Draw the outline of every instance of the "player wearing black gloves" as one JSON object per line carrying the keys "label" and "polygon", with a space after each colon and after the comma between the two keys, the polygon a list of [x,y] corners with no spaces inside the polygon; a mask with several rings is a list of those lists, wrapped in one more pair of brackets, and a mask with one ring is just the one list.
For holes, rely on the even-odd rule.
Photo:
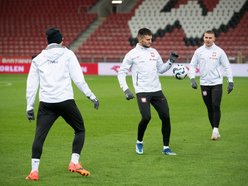
{"label": "player wearing black gloves", "polygon": [[190,69],[188,75],[190,77],[191,83],[192,88],[197,89],[197,83],[195,79],[195,68],[198,67],[200,71],[200,84],[202,96],[204,102],[207,108],[208,113],[208,117],[212,128],[212,132],[211,139],[216,140],[220,138],[219,127],[221,112],[220,108],[222,96],[222,91],[223,77],[221,73],[221,67],[223,68],[226,75],[228,79],[228,84],[227,93],[229,94],[233,89],[234,84],[233,83],[233,77],[232,72],[228,58],[224,51],[214,43],[215,39],[215,35],[213,31],[206,31],[203,35],[204,45],[198,48],[195,52],[190,63]]}
{"label": "player wearing black gloves", "polygon": [[34,110],[32,110],[34,109],[27,111],[26,115],[28,120],[31,121],[31,120],[35,120]]}
{"label": "player wearing black gloves", "polygon": [[127,88],[124,92],[127,100],[133,99],[134,97],[133,93],[128,89]]}
{"label": "player wearing black gloves", "polygon": [[171,52],[169,58],[169,62],[174,63],[179,56],[176,52]]}
{"label": "player wearing black gloves", "polygon": [[127,100],[133,99],[134,96],[128,87],[126,80],[126,76],[130,68],[132,72],[132,78],[133,84],[135,91],[140,112],[142,116],[138,126],[138,130],[136,146],[136,154],[143,154],[143,140],[144,134],[151,117],[150,105],[152,105],[157,111],[162,122],[163,150],[162,149],[163,154],[170,155],[176,155],[176,153],[172,152],[169,146],[171,127],[169,109],[168,105],[167,100],[162,91],[158,73],[163,73],[170,69],[172,65],[179,56],[174,52],[171,53],[168,61],[164,63],[156,49],[150,47],[152,40],[152,34],[150,30],[146,28],[143,28],[138,31],[138,42],[135,48],[134,48],[127,53],[122,63],[118,72],[118,80]]}
{"label": "player wearing black gloves", "polygon": [[80,65],[74,53],[62,45],[63,41],[62,33],[56,28],[47,29],[46,35],[47,35],[48,46],[38,55],[33,59],[28,76],[27,81],[26,95],[27,103],[27,119],[30,121],[35,119],[34,110],[34,106],[36,94],[39,87],[39,105],[37,117],[36,131],[32,147],[32,169],[30,173],[26,178],[28,180],[38,180],[39,178],[38,170],[44,142],[49,131],[56,119],[60,116],[74,129],[74,134],[75,134],[72,146],[72,151],[71,160],[68,169],[72,172],[76,172],[82,175],[89,176],[90,172],[84,169],[79,162],[80,154],[83,148],[85,136],[85,131],[84,122],[80,112],[74,100],[73,90],[71,82],[72,80],[82,93],[84,93],[93,103],[96,110],[99,106],[99,102],[96,97],[90,89],[85,81]]}

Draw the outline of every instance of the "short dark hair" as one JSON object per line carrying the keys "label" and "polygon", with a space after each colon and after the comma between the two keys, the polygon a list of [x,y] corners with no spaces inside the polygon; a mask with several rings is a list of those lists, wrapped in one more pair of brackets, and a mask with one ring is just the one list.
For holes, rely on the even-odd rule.
{"label": "short dark hair", "polygon": [[63,38],[63,37],[59,29],[55,27],[54,27],[47,29],[46,33],[47,39],[48,44],[55,43],[60,44],[62,42]]}
{"label": "short dark hair", "polygon": [[138,32],[138,37],[142,36],[147,35],[151,36],[152,34],[151,30],[150,30],[147,28],[141,28]]}
{"label": "short dark hair", "polygon": [[216,36],[215,32],[212,30],[208,30],[203,33],[206,34],[204,33],[210,34],[214,34],[212,35]]}

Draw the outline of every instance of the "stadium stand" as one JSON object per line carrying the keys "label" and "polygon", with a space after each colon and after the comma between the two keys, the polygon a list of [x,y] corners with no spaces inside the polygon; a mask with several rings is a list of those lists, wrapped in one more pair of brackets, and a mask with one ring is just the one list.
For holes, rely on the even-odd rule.
{"label": "stadium stand", "polygon": [[[160,51],[163,56],[168,56],[169,50],[176,50],[180,55],[180,62],[189,61],[195,49],[202,44],[202,35],[205,30],[214,29],[218,37],[216,43],[220,44],[226,51],[230,59],[236,59],[237,54],[248,55],[247,51],[248,45],[247,46],[248,28],[246,23],[247,17],[247,8],[248,6],[247,1],[241,0],[234,1],[228,0],[210,1],[193,1],[184,1],[186,0],[179,1],[173,0],[169,1],[163,1],[156,0],[152,1],[145,1],[135,12],[135,16],[129,21],[129,25],[133,39],[130,44],[135,43],[135,36],[139,27],[150,27],[154,34],[155,40],[153,44]],[[223,42],[222,40],[226,41],[226,35],[228,35],[228,39],[230,42]],[[232,34],[233,31],[236,34]]]}
{"label": "stadium stand", "polygon": [[67,47],[76,39],[80,33],[84,31],[87,27],[97,16],[96,14],[86,14],[87,10],[95,4],[98,0],[69,0],[71,1],[63,0],[56,1],[44,0],[27,0],[23,1],[17,0],[1,0],[0,3],[1,7],[0,16],[0,56],[32,56],[37,54],[47,45],[45,37],[45,32],[48,27],[55,26],[60,28],[66,39],[64,43]]}
{"label": "stadium stand", "polygon": [[95,31],[82,46],[80,46],[76,52],[76,55],[82,60],[86,61],[91,59],[94,61],[104,61],[109,60],[116,61],[120,61],[120,59],[125,53],[127,51],[131,49],[128,39],[130,36],[130,32],[128,27],[126,23],[130,19],[130,15],[128,14],[123,14],[117,15],[119,14],[115,15],[110,15],[102,25],[102,26]]}
{"label": "stadium stand", "polygon": [[[162,57],[166,60],[170,51],[176,51],[180,54],[179,62],[188,62],[196,48],[202,44],[202,35],[205,30],[214,29],[217,35],[217,39],[216,43],[225,50],[232,62],[236,62],[237,56],[241,57],[242,61],[247,61],[248,57],[248,0],[167,0],[163,1],[159,0],[139,0],[134,8],[129,13],[113,13],[106,17],[104,22],[74,51],[81,62],[117,62],[121,61],[127,51],[131,49],[137,42],[136,35],[138,30],[142,27],[147,27],[151,29],[154,35],[154,41],[153,45],[160,53]],[[69,1],[65,0],[56,1],[44,0],[27,0],[23,1],[15,0],[1,0],[0,23],[0,56],[33,56],[46,46],[46,41],[44,37],[44,31],[49,27],[55,25],[61,29],[66,39],[64,44],[69,47],[88,27],[97,17],[97,13],[89,13],[89,9],[95,5],[99,0],[73,0]]]}
{"label": "stadium stand", "polygon": [[130,35],[130,31],[127,23],[131,18],[134,14],[135,9],[144,1],[140,0],[135,6],[130,13],[120,13],[116,14],[114,13],[108,16],[101,26],[88,38],[86,42],[75,51],[77,56],[82,61],[90,61],[97,62],[112,61],[119,62],[124,56],[126,52],[132,48],[129,42]]}

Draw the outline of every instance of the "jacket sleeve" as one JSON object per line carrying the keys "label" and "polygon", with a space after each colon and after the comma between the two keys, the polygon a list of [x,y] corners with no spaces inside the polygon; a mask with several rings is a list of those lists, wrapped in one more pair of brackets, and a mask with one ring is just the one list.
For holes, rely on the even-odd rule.
{"label": "jacket sleeve", "polygon": [[32,61],[29,72],[26,84],[26,100],[27,104],[26,111],[34,109],[34,106],[35,100],[39,85],[39,74],[37,64],[33,61]]}
{"label": "jacket sleeve", "polygon": [[225,74],[228,79],[228,82],[233,82],[233,77],[232,70],[230,64],[230,63],[226,54],[223,50],[221,56],[220,60],[221,64],[223,67]]}
{"label": "jacket sleeve", "polygon": [[95,99],[96,97],[92,91],[90,89],[88,85],[85,80],[81,67],[78,60],[77,59],[76,55],[71,51],[70,50],[69,67],[69,72],[72,80],[81,92],[85,94],[85,95],[91,99]]}
{"label": "jacket sleeve", "polygon": [[157,51],[158,58],[157,65],[158,72],[162,74],[163,73],[164,73],[169,70],[172,66],[172,64],[169,59],[168,59],[166,63],[163,62],[161,57]]}
{"label": "jacket sleeve", "polygon": [[190,79],[195,78],[195,72],[196,68],[198,65],[198,55],[196,51],[195,52],[193,56],[189,65],[189,69],[188,76]]}
{"label": "jacket sleeve", "polygon": [[124,91],[128,89],[128,86],[126,80],[126,76],[128,73],[132,65],[132,61],[128,54],[124,57],[124,58],[122,63],[119,69],[117,77],[119,82],[120,88]]}

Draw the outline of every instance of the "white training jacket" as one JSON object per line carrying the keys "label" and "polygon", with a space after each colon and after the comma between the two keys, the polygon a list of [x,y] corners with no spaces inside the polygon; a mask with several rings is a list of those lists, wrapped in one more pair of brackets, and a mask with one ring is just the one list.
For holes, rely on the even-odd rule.
{"label": "white training jacket", "polygon": [[71,79],[82,92],[91,99],[95,99],[96,97],[89,88],[85,80],[79,63],[74,53],[70,50],[56,43],[52,43],[37,56],[33,59],[28,76],[27,81],[26,93],[27,107],[27,111],[33,109],[36,95],[38,89],[39,87],[39,100],[43,102],[50,103],[56,103],[71,99],[74,99],[73,88],[72,89]]}
{"label": "white training jacket", "polygon": [[195,52],[191,60],[188,75],[190,79],[195,78],[195,73],[196,67],[199,67],[200,73],[200,85],[209,86],[215,85],[224,83],[223,82],[223,77],[222,72],[223,70],[225,74],[228,79],[228,82],[233,82],[233,78],[231,66],[226,54],[221,48],[214,44],[210,47],[207,47],[204,43],[204,45],[198,48]]}
{"label": "white training jacket", "polygon": [[146,48],[142,46],[138,43],[135,48],[134,48],[128,52],[125,56],[118,72],[118,79],[120,86],[124,92],[128,87],[126,80],[126,75],[128,74],[129,70],[131,70],[132,76],[132,80],[135,91],[135,93],[146,92],[153,92],[160,91],[161,89],[161,84],[159,78],[159,73],[163,73],[170,69],[172,65],[170,61],[168,59],[167,63],[163,63],[163,62],[160,55],[159,54],[156,49],[152,48]]}

